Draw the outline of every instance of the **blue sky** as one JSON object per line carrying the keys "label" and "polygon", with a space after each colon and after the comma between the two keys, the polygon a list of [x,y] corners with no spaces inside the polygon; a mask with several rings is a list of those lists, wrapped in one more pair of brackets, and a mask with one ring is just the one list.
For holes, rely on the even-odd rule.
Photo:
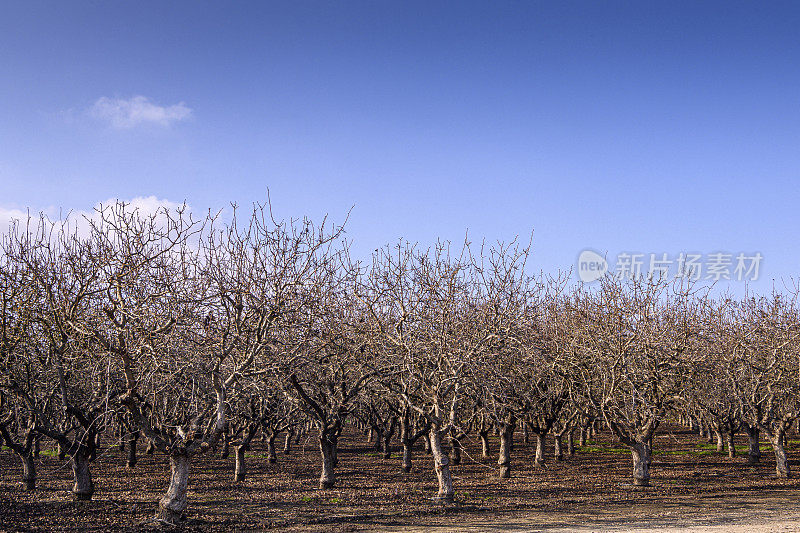
{"label": "blue sky", "polygon": [[3,1],[0,11],[0,215],[15,209],[87,210],[100,201],[152,196],[202,209],[264,201],[268,187],[278,215],[342,218],[355,205],[347,230],[359,255],[402,237],[426,245],[437,239],[507,240],[534,231],[534,265],[548,271],[572,268],[583,248],[598,250],[613,262],[618,253],[762,253],[761,278],[753,287],[768,292],[773,280],[800,274],[800,253],[797,244],[800,163],[800,5],[788,2],[364,2]]}

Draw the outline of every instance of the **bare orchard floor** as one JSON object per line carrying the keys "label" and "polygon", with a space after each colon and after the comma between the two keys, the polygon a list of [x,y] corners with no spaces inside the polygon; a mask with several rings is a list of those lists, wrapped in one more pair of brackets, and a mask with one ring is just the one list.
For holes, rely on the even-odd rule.
{"label": "bare orchard floor", "polygon": [[[336,488],[318,491],[319,456],[313,437],[294,447],[289,457],[279,453],[276,465],[267,463],[265,446],[257,441],[248,455],[248,478],[242,483],[233,483],[233,458],[204,458],[192,466],[186,530],[393,531],[594,531],[698,528],[702,531],[800,531],[800,480],[775,478],[772,451],[762,444],[763,462],[751,467],[742,453],[733,460],[708,448],[706,441],[678,427],[668,427],[655,437],[651,487],[640,488],[630,485],[631,454],[605,433],[561,463],[548,458],[546,467],[533,468],[534,446],[522,443],[519,433],[512,457],[512,479],[498,480],[496,459],[481,459],[479,442],[467,441],[462,464],[453,467],[456,502],[445,507],[430,501],[437,489],[431,458],[418,446],[412,474],[402,473],[398,449],[389,460],[363,444],[363,437],[350,427],[342,438]],[[69,490],[72,485],[70,464],[44,452],[38,462],[38,489],[30,493],[22,491],[19,460],[7,450],[0,452],[0,531],[103,531],[153,527],[157,501],[168,485],[169,469],[164,457],[141,455],[136,469],[128,470],[119,451],[109,447],[92,466],[96,489],[93,502],[73,502]],[[791,466],[797,470],[800,440],[789,441]],[[736,444],[745,447],[745,436],[739,436]],[[496,453],[498,441],[492,438],[492,450]]]}

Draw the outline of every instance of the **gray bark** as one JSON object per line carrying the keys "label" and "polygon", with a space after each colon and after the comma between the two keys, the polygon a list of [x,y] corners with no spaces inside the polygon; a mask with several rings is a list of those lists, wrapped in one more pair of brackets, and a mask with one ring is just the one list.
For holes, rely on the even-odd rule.
{"label": "gray bark", "polygon": [[267,445],[268,463],[273,464],[277,462],[276,448],[275,446],[276,434],[270,433],[267,439]]}
{"label": "gray bark", "polygon": [[336,460],[335,456],[336,452],[336,445],[324,436],[320,438],[320,447],[322,458],[322,471],[319,483],[319,489],[327,489],[332,488],[335,484],[335,466]]}
{"label": "gray bark", "polygon": [[489,446],[488,435],[488,431],[482,431],[478,433],[481,442],[482,450],[482,458],[490,458]]}
{"label": "gray bark", "polygon": [[760,432],[758,427],[745,424],[745,430],[748,436],[748,464],[756,464],[760,462],[761,455],[759,443]]}
{"label": "gray bark", "polygon": [[511,447],[513,440],[513,434],[515,429],[515,425],[513,421],[506,423],[501,424],[500,441],[500,446],[498,458],[498,464],[500,468],[499,477],[502,479],[510,478],[511,468]]}
{"label": "gray bark", "polygon": [[452,502],[454,493],[451,473],[449,467],[449,458],[444,452],[442,447],[441,434],[438,424],[433,424],[430,430],[429,436],[431,451],[433,456],[435,469],[439,485],[439,490],[436,499],[445,502]]}
{"label": "gray bark", "polygon": [[461,465],[461,455],[462,447],[461,443],[459,439],[451,436],[450,440],[451,446],[451,451],[450,455],[451,461],[453,465]]}
{"label": "gray bark", "polygon": [[22,478],[24,485],[26,491],[30,491],[35,490],[37,475],[34,459],[31,453],[28,453],[24,455],[20,455],[23,465],[23,476]]}
{"label": "gray bark", "polygon": [[543,433],[536,433],[536,451],[535,458],[534,462],[535,466],[543,466],[545,463],[544,451],[545,447],[545,441],[546,435]]}
{"label": "gray bark", "polygon": [[235,466],[234,479],[237,483],[245,480],[247,472],[245,458],[245,453],[249,446],[246,444],[242,444],[235,447]]}
{"label": "gray bark", "polygon": [[90,500],[94,492],[94,488],[89,464],[89,456],[83,449],[79,449],[71,458],[71,462],[74,478],[74,485],[72,491],[76,500]]}
{"label": "gray bark", "polygon": [[652,456],[651,445],[647,442],[635,442],[631,449],[633,461],[633,484],[639,486],[649,486],[650,474],[650,467]]}
{"label": "gray bark", "polygon": [[290,455],[291,453],[291,444],[292,438],[294,434],[293,430],[290,429],[286,434],[284,444],[283,451],[284,455]]}
{"label": "gray bark", "polygon": [[716,441],[716,451],[721,454],[724,450],[723,431],[718,428],[714,428],[714,434]]}
{"label": "gray bark", "polygon": [[735,445],[735,430],[731,426],[726,433],[726,444],[729,458],[735,458],[736,454]]}
{"label": "gray bark", "polygon": [[187,496],[190,465],[190,459],[185,455],[170,456],[171,475],[170,484],[166,493],[159,501],[159,509],[156,518],[169,524],[176,525],[179,523],[188,504]]}
{"label": "gray bark", "polygon": [[791,477],[790,469],[784,445],[784,431],[779,431],[770,439],[773,447],[776,460],[776,471],[777,477],[785,479]]}
{"label": "gray bark", "polygon": [[139,430],[131,431],[128,437],[128,445],[127,449],[128,451],[126,465],[127,468],[134,468],[137,463],[137,444],[139,436]]}
{"label": "gray bark", "polygon": [[554,446],[555,444],[554,453],[554,459],[557,461],[563,461],[563,455],[562,436],[559,434],[554,434]]}

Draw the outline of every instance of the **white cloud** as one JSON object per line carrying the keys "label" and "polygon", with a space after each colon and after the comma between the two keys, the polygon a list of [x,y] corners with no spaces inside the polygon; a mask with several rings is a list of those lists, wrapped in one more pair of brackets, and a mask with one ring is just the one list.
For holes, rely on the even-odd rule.
{"label": "white cloud", "polygon": [[129,99],[100,97],[89,110],[90,115],[97,119],[109,122],[112,127],[120,129],[128,129],[143,124],[151,124],[168,127],[172,124],[189,118],[193,111],[182,102],[169,106],[160,106],[150,101],[146,96],[135,96]]}
{"label": "white cloud", "polygon": [[[84,237],[90,235],[90,221],[98,222],[100,218],[97,211],[100,207],[107,208],[113,206],[118,202],[124,202],[128,213],[136,211],[141,218],[146,218],[152,215],[163,213],[163,208],[173,212],[183,205],[166,199],[160,199],[155,196],[138,197],[128,200],[120,200],[113,198],[95,204],[94,208],[89,210],[81,210],[61,211],[53,206],[36,210],[32,207],[29,211],[13,208],[6,208],[0,207],[0,238],[7,233],[12,224],[17,220],[22,230],[27,223],[30,214],[31,220],[31,229],[37,229],[39,222],[39,218],[42,213],[50,220],[56,222],[67,222],[68,227],[77,230],[78,234]],[[157,216],[155,220],[160,221],[161,217]]]}
{"label": "white cloud", "polygon": [[[21,224],[25,224],[28,219],[28,212],[17,209],[12,209],[0,207],[0,235],[6,234],[11,225],[16,221]],[[34,212],[31,216],[35,216]]]}

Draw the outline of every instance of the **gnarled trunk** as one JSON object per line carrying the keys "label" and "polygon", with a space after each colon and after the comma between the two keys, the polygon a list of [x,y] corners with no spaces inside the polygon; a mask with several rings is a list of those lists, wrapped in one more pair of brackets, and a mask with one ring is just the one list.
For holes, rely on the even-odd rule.
{"label": "gnarled trunk", "polygon": [[409,442],[405,441],[403,443],[402,470],[407,473],[411,472],[413,467],[412,464],[412,446]]}
{"label": "gnarled trunk", "polygon": [[514,420],[501,424],[500,441],[500,445],[498,459],[498,465],[500,466],[499,477],[502,479],[506,479],[510,477],[511,469],[511,450],[513,439],[513,435],[515,427]]}
{"label": "gnarled trunk", "polygon": [[268,463],[273,464],[277,462],[277,458],[275,444],[276,434],[271,432],[267,438],[267,445]]}
{"label": "gnarled trunk", "polygon": [[736,454],[735,445],[735,430],[731,426],[726,433],[726,445],[728,453],[728,458],[735,458]]}
{"label": "gnarled trunk", "polygon": [[479,431],[479,437],[481,442],[482,452],[482,458],[489,458],[490,454],[489,449],[488,430],[484,431]]}
{"label": "gnarled trunk", "polygon": [[790,477],[791,475],[789,464],[784,445],[784,431],[780,430],[773,435],[770,439],[774,452],[776,460],[776,471],[777,477],[785,479]]}
{"label": "gnarled trunk", "polygon": [[284,442],[283,453],[285,455],[290,455],[291,453],[291,444],[292,438],[294,435],[294,431],[290,429],[286,434]]}
{"label": "gnarled trunk", "polygon": [[137,444],[139,436],[139,430],[130,432],[128,436],[128,446],[127,448],[128,452],[126,464],[126,468],[134,468],[137,463]]}
{"label": "gnarled trunk", "polygon": [[459,438],[452,435],[450,439],[451,447],[451,451],[450,455],[451,461],[453,465],[461,465],[461,459],[462,445]]}
{"label": "gnarled trunk", "polygon": [[324,432],[320,439],[320,447],[322,458],[322,471],[319,483],[319,489],[327,489],[332,488],[335,484],[336,448],[336,444],[330,440]]}
{"label": "gnarled trunk", "polygon": [[543,433],[536,433],[536,451],[535,458],[534,462],[535,466],[543,466],[545,462],[544,452],[545,448],[545,439],[546,435]]}
{"label": "gnarled trunk", "polygon": [[382,446],[383,456],[384,459],[391,459],[391,445],[390,443],[392,436],[391,434],[383,436]]}
{"label": "gnarled trunk", "polygon": [[563,461],[563,456],[562,435],[558,434],[554,434],[554,457],[555,461]]}
{"label": "gnarled trunk", "polygon": [[716,449],[717,453],[721,453],[724,451],[723,430],[718,428],[714,428],[714,433],[716,441]]}
{"label": "gnarled trunk", "polygon": [[28,453],[18,454],[23,464],[23,474],[22,478],[24,485],[26,491],[30,491],[35,490],[37,475],[33,455],[28,450]]}
{"label": "gnarled trunk", "polygon": [[230,453],[230,445],[227,436],[223,435],[222,442],[221,452],[220,456],[222,459],[226,459],[229,457]]}
{"label": "gnarled trunk", "polygon": [[77,452],[72,455],[71,462],[74,478],[74,485],[72,491],[76,500],[90,500],[94,492],[94,487],[91,475],[89,458],[89,454],[81,447]]}
{"label": "gnarled trunk", "polygon": [[431,452],[433,456],[435,469],[439,485],[439,490],[436,499],[445,502],[452,502],[454,493],[451,473],[449,467],[449,459],[442,449],[441,434],[438,424],[433,424],[429,432],[429,436]]}
{"label": "gnarled trunk", "polygon": [[756,464],[760,462],[761,454],[759,444],[760,431],[758,427],[745,425],[745,430],[748,436],[748,464]]}
{"label": "gnarled trunk", "polygon": [[146,449],[145,452],[146,455],[150,455],[154,454],[155,450],[155,446],[153,441],[148,439],[148,444]]}
{"label": "gnarled trunk", "polygon": [[636,442],[630,447],[633,460],[633,484],[639,486],[649,486],[650,474],[650,466],[652,458],[651,446],[649,442]]}
{"label": "gnarled trunk", "polygon": [[234,480],[238,482],[244,481],[246,477],[247,472],[245,458],[245,453],[249,447],[247,444],[241,444],[235,447],[235,467]]}
{"label": "gnarled trunk", "polygon": [[171,475],[170,484],[166,493],[159,501],[159,509],[156,518],[164,522],[175,525],[179,523],[188,504],[187,497],[189,472],[190,468],[190,458],[185,455],[170,456]]}
{"label": "gnarled trunk", "polygon": [[567,446],[568,452],[567,452],[569,456],[574,456],[575,452],[574,435],[574,428],[571,428],[567,434]]}

